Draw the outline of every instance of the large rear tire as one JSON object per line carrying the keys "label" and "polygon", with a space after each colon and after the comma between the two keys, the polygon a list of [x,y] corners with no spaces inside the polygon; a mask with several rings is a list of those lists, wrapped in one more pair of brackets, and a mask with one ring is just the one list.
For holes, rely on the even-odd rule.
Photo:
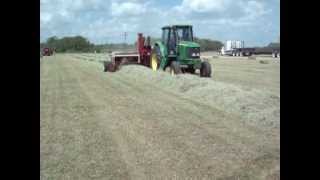
{"label": "large rear tire", "polygon": [[171,75],[175,75],[183,73],[182,72],[181,68],[178,62],[174,61],[172,61],[170,67],[170,71]]}
{"label": "large rear tire", "polygon": [[161,58],[160,50],[158,46],[155,46],[153,50],[152,50],[150,66],[153,71],[157,71],[159,69],[160,65],[160,56]]}
{"label": "large rear tire", "polygon": [[205,61],[201,63],[200,73],[200,77],[211,77],[212,70],[211,69],[211,64],[210,66],[209,62]]}

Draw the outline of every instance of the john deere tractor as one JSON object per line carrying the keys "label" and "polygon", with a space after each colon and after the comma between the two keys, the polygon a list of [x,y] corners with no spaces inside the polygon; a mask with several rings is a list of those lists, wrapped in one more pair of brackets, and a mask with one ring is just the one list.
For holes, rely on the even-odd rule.
{"label": "john deere tractor", "polygon": [[211,65],[206,61],[202,61],[200,58],[200,45],[194,42],[192,26],[190,25],[174,25],[172,26],[166,26],[162,28],[162,39],[154,44],[151,56],[151,61],[150,65],[153,70],[156,71],[160,69],[165,71],[168,67],[172,75],[183,73],[188,73],[195,74],[196,69],[200,69],[200,77],[211,77]]}

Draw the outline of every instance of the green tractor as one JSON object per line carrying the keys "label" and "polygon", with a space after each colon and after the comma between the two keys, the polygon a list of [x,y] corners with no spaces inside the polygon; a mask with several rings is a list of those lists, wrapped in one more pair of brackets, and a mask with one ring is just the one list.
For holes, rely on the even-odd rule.
{"label": "green tractor", "polygon": [[196,69],[200,69],[200,77],[211,77],[211,65],[206,61],[202,61],[200,58],[200,44],[193,42],[193,31],[191,25],[174,25],[172,26],[166,26],[162,28],[162,39],[154,44],[151,56],[151,61],[150,65],[153,70],[156,71],[160,69],[165,71],[167,67],[170,68],[170,73],[173,75],[183,73],[188,73],[195,74]]}

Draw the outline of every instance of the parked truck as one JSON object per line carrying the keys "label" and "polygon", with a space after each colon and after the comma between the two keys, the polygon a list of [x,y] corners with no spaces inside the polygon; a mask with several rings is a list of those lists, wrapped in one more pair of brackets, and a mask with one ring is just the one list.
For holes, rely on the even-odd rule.
{"label": "parked truck", "polygon": [[227,40],[224,45],[221,49],[220,54],[222,55],[239,56],[252,56],[250,55],[254,54],[255,50],[254,48],[245,48],[244,43],[244,41],[232,40]]}
{"label": "parked truck", "polygon": [[273,58],[280,58],[280,45],[276,45],[278,46],[272,46],[260,47],[256,47],[255,50],[255,54],[258,55],[272,55]]}

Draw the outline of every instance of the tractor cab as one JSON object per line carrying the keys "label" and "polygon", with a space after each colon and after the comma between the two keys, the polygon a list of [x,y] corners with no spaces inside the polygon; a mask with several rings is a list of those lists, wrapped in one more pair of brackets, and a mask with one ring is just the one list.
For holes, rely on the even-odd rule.
{"label": "tractor cab", "polygon": [[167,47],[169,56],[176,56],[177,54],[177,46],[181,41],[192,42],[193,40],[192,26],[188,25],[177,25],[173,26],[166,26],[162,28],[162,43]]}
{"label": "tractor cab", "polygon": [[174,25],[170,26],[166,26],[162,28],[162,37],[161,41],[155,42],[151,57],[151,68],[155,71],[159,69],[165,70],[169,66],[171,73],[176,74],[182,73],[186,72],[194,74],[196,69],[200,69],[200,76],[205,77],[211,77],[211,65],[207,62],[203,62],[200,58],[200,45],[194,42],[193,35],[193,30],[191,25]]}

